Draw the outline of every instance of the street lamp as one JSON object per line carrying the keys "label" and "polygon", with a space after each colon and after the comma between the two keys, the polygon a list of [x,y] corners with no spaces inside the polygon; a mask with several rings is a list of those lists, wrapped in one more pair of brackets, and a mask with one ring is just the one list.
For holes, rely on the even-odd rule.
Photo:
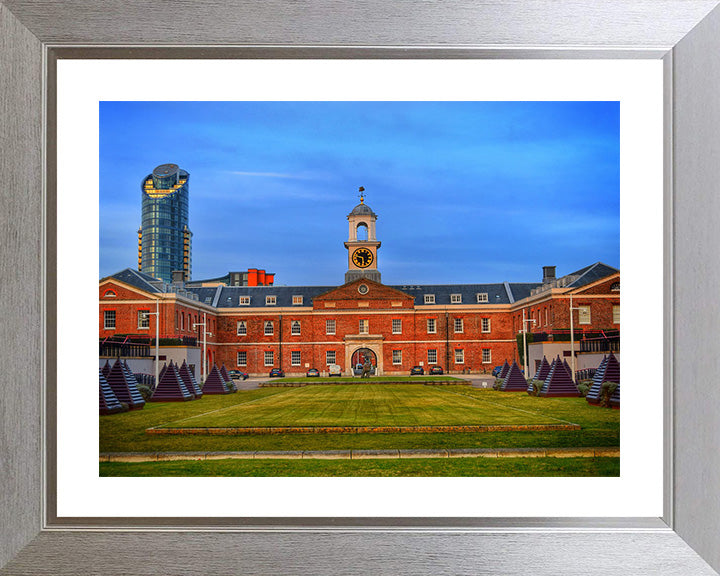
{"label": "street lamp", "polygon": [[157,388],[159,381],[159,322],[159,299],[156,299],[156,312],[143,311],[143,318],[148,317],[154,315],[156,316],[156,325],[155,348],[155,388]]}
{"label": "street lamp", "polygon": [[207,333],[207,322],[206,313],[203,313],[203,323],[194,323],[192,328],[196,328],[199,326],[203,326],[203,341],[202,362],[202,366],[201,383],[204,383],[205,379],[207,376],[207,356],[206,352],[207,346],[207,335],[212,336],[212,333]]}
{"label": "street lamp", "polygon": [[527,310],[523,309],[523,342],[524,364],[524,373],[526,380],[528,377],[528,354],[526,338],[527,330],[527,323],[536,323],[536,319],[526,319],[526,311]]}
{"label": "street lamp", "polygon": [[573,310],[580,310],[580,307],[573,307],[573,297],[574,296],[570,295],[570,304],[569,308],[570,314],[570,327],[571,349],[571,374],[573,382],[575,381],[575,373],[576,369],[574,347],[574,323]]}

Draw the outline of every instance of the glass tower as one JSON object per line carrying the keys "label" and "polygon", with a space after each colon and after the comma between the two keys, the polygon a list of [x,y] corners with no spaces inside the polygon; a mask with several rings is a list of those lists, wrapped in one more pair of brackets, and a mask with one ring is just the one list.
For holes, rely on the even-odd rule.
{"label": "glass tower", "polygon": [[138,232],[138,269],[144,273],[161,279],[167,282],[173,282],[173,272],[182,271],[184,281],[191,280],[191,233],[188,226],[189,218],[189,173],[174,164],[164,164],[155,168],[141,183],[142,205],[142,214],[141,227]]}

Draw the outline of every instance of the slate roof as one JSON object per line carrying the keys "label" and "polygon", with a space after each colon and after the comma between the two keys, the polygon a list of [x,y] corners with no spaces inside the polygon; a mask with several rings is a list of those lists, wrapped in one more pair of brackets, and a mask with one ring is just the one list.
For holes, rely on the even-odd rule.
{"label": "slate roof", "polygon": [[577,276],[579,277],[567,285],[567,287],[574,288],[578,288],[594,282],[608,276],[619,272],[619,270],[600,262],[595,263],[570,274],[568,276]]}
{"label": "slate roof", "polygon": [[351,215],[371,215],[376,216],[372,209],[366,204],[361,203],[354,207],[350,214]]}
{"label": "slate roof", "polygon": [[101,281],[111,278],[116,279],[130,285],[145,291],[153,293],[161,292],[161,290],[155,287],[152,283],[158,283],[163,282],[156,278],[138,271],[130,268],[127,268],[119,272],[105,278],[101,279]]}

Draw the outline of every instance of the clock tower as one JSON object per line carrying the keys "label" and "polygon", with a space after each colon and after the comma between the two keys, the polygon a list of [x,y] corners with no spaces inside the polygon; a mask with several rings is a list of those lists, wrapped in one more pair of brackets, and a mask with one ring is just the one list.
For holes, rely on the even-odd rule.
{"label": "clock tower", "polygon": [[348,241],[344,243],[348,251],[348,270],[345,275],[345,284],[360,278],[367,278],[377,282],[381,282],[381,275],[377,268],[377,251],[381,244],[376,238],[376,225],[377,216],[368,205],[364,204],[364,188],[360,186],[360,202],[347,217],[349,224],[349,234]]}

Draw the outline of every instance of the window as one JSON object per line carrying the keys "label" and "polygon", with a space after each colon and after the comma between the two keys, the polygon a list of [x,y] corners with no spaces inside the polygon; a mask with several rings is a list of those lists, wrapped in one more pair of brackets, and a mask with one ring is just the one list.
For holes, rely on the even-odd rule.
{"label": "window", "polygon": [[239,305],[244,306],[249,306],[251,301],[251,297],[249,296],[240,296],[239,299]]}
{"label": "window", "polygon": [[481,318],[481,331],[484,333],[488,333],[491,331],[490,324],[490,318]]}
{"label": "window", "polygon": [[427,319],[427,333],[432,334],[436,333],[436,319],[432,318],[428,318],[430,319]]}
{"label": "window", "polygon": [[268,336],[272,336],[274,333],[274,326],[272,321],[266,321],[264,325],[264,335]]}
{"label": "window", "polygon": [[149,310],[138,310],[138,329],[149,329],[150,325],[150,319]]}
{"label": "window", "polygon": [[462,303],[462,295],[460,294],[451,294],[450,299],[451,303],[455,304],[460,303]]}
{"label": "window", "polygon": [[486,293],[478,293],[476,294],[477,302],[480,303],[484,303],[488,302],[488,294]]}
{"label": "window", "polygon": [[331,365],[336,364],[336,351],[332,350],[334,351],[326,351],[326,365]]}
{"label": "window", "polygon": [[491,350],[489,349],[482,349],[482,363],[486,364],[487,363],[491,363]]}
{"label": "window", "polygon": [[293,295],[292,298],[292,305],[303,305],[303,296],[301,295]]}
{"label": "window", "polygon": [[116,328],[116,310],[105,310],[104,313],[104,329],[108,330]]}
{"label": "window", "polygon": [[617,282],[612,284],[610,289],[611,289],[612,292],[620,292],[620,282]]}
{"label": "window", "polygon": [[273,296],[270,295],[266,296],[266,302],[265,300],[266,306],[272,306],[276,305],[276,296]]}
{"label": "window", "polygon": [[455,349],[454,351],[455,363],[458,364],[463,364],[464,362],[464,350],[462,349]]}
{"label": "window", "polygon": [[613,323],[616,324],[620,324],[620,305],[613,305],[612,309],[613,315]]}
{"label": "window", "polygon": [[292,321],[291,326],[291,335],[300,335],[301,333],[301,326],[299,321]]}
{"label": "window", "polygon": [[104,297],[108,298],[109,297],[116,297],[116,293],[115,292],[111,290],[107,290],[104,294]]}
{"label": "window", "polygon": [[435,304],[435,295],[433,294],[425,294],[424,297],[424,304]]}
{"label": "window", "polygon": [[578,324],[591,324],[591,315],[590,306],[578,306]]}
{"label": "window", "polygon": [[300,366],[301,364],[301,355],[300,351],[291,351],[291,365],[294,366]]}
{"label": "window", "polygon": [[464,327],[463,320],[462,318],[455,318],[454,321],[454,332],[457,333],[461,333],[464,331]]}
{"label": "window", "polygon": [[401,319],[393,319],[392,322],[392,333],[395,334],[401,334],[402,332],[402,323]]}
{"label": "window", "polygon": [[393,350],[392,353],[392,361],[394,365],[402,364],[402,351],[400,350]]}
{"label": "window", "polygon": [[247,352],[245,351],[238,351],[237,354],[237,365],[240,366],[247,366]]}
{"label": "window", "polygon": [[427,352],[427,358],[428,364],[436,364],[437,362],[437,350],[435,349],[429,349]]}
{"label": "window", "polygon": [[336,321],[333,319],[329,319],[327,320],[326,321],[326,334],[333,335],[336,333]]}
{"label": "window", "polygon": [[361,319],[360,321],[359,319],[359,334],[368,334],[369,332],[369,320],[365,319]]}
{"label": "window", "polygon": [[267,366],[273,366],[274,364],[274,351],[265,351],[264,354],[264,365]]}
{"label": "window", "polygon": [[245,321],[238,321],[237,324],[237,335],[242,336],[247,335],[247,322]]}

